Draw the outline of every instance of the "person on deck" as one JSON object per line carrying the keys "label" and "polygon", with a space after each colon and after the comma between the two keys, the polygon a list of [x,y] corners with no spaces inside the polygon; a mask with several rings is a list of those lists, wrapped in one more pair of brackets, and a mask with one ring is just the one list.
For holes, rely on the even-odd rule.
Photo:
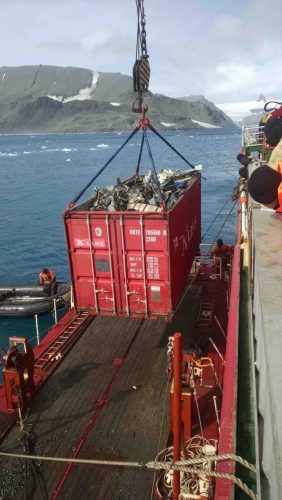
{"label": "person on deck", "polygon": [[267,143],[274,148],[269,159],[267,164],[261,166],[256,169],[249,178],[248,185],[248,189],[250,194],[254,200],[266,206],[266,207],[275,209],[279,207],[278,196],[278,188],[282,180],[282,117],[273,118],[267,122],[264,131]]}
{"label": "person on deck", "polygon": [[47,268],[43,268],[39,275],[39,282],[40,284],[48,289],[50,294],[52,295],[56,293],[57,284],[56,283],[56,277],[55,273]]}
{"label": "person on deck", "polygon": [[219,273],[223,273],[221,272],[226,270],[227,265],[230,261],[230,259],[233,253],[233,246],[231,246],[224,244],[222,239],[218,239],[213,247],[212,246],[211,255],[213,258]]}
{"label": "person on deck", "polygon": [[232,255],[233,251],[233,247],[228,245],[224,244],[222,239],[218,239],[216,242],[216,244],[212,247],[211,254],[214,257],[221,257],[228,256]]}

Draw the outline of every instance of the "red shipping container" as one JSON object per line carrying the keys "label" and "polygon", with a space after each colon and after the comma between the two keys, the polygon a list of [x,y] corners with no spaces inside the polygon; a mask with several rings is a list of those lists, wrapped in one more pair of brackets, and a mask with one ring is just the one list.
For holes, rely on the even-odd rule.
{"label": "red shipping container", "polygon": [[75,304],[78,310],[87,309],[98,315],[111,315],[147,318],[162,317],[171,318],[184,292],[193,260],[199,249],[201,234],[201,190],[200,175],[196,174],[171,210],[164,210],[159,213],[130,211],[90,211],[91,200],[65,212],[65,224],[74,294]]}

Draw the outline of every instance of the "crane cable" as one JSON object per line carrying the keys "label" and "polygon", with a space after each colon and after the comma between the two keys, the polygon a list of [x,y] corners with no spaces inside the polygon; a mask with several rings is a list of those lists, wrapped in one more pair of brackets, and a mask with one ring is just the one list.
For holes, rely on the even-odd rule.
{"label": "crane cable", "polygon": [[148,58],[147,44],[146,37],[146,23],[144,5],[144,0],[136,0],[137,16],[137,29],[136,52],[136,60],[141,58],[140,57]]}
{"label": "crane cable", "polygon": [[143,106],[143,94],[149,90],[150,72],[149,57],[147,49],[147,45],[146,22],[144,6],[144,0],[136,0],[137,16],[137,28],[136,49],[135,62],[133,68],[133,90],[137,93],[137,97],[132,106],[132,112],[141,113],[148,108]]}

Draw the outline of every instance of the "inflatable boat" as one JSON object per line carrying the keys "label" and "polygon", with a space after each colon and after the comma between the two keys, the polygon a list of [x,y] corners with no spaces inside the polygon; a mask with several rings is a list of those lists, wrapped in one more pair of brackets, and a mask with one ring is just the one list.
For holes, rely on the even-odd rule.
{"label": "inflatable boat", "polygon": [[0,286],[0,316],[13,317],[21,317],[48,312],[54,309],[54,299],[56,302],[56,307],[61,308],[68,304],[70,300],[70,285],[58,281],[55,293],[50,290],[50,287],[37,285],[17,286]]}

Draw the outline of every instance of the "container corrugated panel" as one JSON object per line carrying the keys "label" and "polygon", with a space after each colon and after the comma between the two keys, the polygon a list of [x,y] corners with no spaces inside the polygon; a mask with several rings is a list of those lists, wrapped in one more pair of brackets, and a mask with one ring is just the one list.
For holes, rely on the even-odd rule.
{"label": "container corrugated panel", "polygon": [[96,314],[138,317],[171,317],[183,294],[191,266],[200,244],[201,228],[200,209],[201,199],[200,176],[196,175],[177,202],[173,209],[157,213],[130,211],[120,212],[90,211],[91,200],[73,209],[67,210],[65,214],[65,223],[76,308],[81,309],[89,309]]}

